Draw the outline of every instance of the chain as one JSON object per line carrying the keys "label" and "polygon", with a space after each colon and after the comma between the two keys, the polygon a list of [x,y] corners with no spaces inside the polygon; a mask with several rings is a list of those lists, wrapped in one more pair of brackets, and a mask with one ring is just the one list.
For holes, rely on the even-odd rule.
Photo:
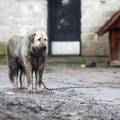
{"label": "chain", "polygon": [[71,89],[84,88],[97,88],[95,87],[91,87],[85,86],[87,87],[80,86],[76,87],[78,86],[74,87],[62,87],[52,88],[48,88],[42,80],[42,83],[45,89],[50,90],[62,90],[63,88],[63,90],[67,89]]}
{"label": "chain", "polygon": [[55,90],[55,88],[48,88],[42,80],[41,84],[42,83],[45,89],[50,90]]}

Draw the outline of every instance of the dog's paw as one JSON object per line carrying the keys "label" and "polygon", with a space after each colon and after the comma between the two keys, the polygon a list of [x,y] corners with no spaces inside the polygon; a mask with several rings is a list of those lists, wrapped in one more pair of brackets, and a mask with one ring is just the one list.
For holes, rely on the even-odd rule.
{"label": "dog's paw", "polygon": [[16,91],[17,90],[19,90],[19,87],[18,87],[14,85],[13,85],[12,89]]}
{"label": "dog's paw", "polygon": [[31,85],[27,88],[27,90],[29,93],[33,93],[34,91]]}
{"label": "dog's paw", "polygon": [[42,91],[42,90],[40,86],[37,86],[36,89],[36,93],[41,93]]}
{"label": "dog's paw", "polygon": [[29,88],[27,89],[28,93],[33,93],[34,91],[35,90]]}
{"label": "dog's paw", "polygon": [[17,84],[13,84],[12,88],[15,90],[19,89],[19,86]]}
{"label": "dog's paw", "polygon": [[28,88],[26,87],[20,87],[19,90],[26,90]]}

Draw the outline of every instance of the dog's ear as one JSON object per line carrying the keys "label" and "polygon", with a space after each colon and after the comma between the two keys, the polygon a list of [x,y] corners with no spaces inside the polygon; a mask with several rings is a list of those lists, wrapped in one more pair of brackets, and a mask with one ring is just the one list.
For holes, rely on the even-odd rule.
{"label": "dog's ear", "polygon": [[28,38],[30,41],[31,44],[32,42],[33,44],[34,40],[36,34],[35,33],[30,35],[29,34]]}

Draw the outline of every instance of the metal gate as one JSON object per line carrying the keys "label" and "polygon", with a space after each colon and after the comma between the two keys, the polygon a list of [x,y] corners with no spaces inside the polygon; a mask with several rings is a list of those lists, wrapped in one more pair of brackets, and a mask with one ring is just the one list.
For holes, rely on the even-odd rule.
{"label": "metal gate", "polygon": [[80,12],[80,0],[48,0],[48,27],[49,45],[49,55],[80,55]]}

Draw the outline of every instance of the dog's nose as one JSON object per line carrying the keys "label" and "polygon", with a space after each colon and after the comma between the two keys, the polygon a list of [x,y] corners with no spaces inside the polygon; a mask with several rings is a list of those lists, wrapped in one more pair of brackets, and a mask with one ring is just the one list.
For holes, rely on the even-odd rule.
{"label": "dog's nose", "polygon": [[46,48],[46,46],[43,46],[43,48]]}
{"label": "dog's nose", "polygon": [[42,45],[42,48],[46,48],[46,45]]}

